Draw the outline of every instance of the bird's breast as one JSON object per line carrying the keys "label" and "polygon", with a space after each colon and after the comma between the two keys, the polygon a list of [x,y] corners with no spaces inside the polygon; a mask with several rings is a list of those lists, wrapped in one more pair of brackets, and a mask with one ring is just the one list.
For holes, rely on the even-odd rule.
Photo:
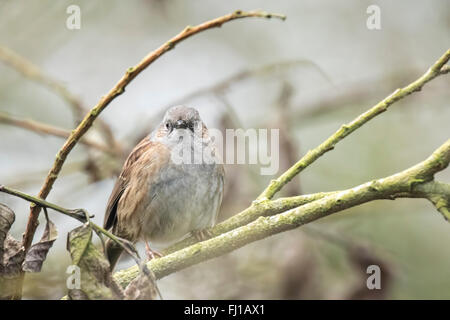
{"label": "bird's breast", "polygon": [[149,202],[142,214],[142,236],[154,243],[166,243],[176,241],[191,231],[212,226],[215,221],[221,201],[223,189],[223,175],[219,164],[183,164],[177,165],[172,163],[159,172],[157,178],[149,184]]}

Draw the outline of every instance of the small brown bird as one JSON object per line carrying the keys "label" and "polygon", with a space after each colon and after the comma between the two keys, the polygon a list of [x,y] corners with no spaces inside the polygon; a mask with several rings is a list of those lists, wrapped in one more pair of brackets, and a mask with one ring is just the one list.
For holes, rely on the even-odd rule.
{"label": "small brown bird", "polygon": [[[156,252],[150,249],[148,242],[166,244],[180,239],[189,234],[204,237],[204,230],[214,225],[219,211],[222,198],[224,182],[224,170],[215,150],[215,145],[208,133],[208,129],[202,121],[197,110],[183,106],[176,106],[167,111],[161,124],[147,137],[136,146],[128,157],[118,178],[108,202],[104,220],[104,229],[111,229],[114,234],[134,243],[141,240],[146,242],[147,255],[152,258]],[[112,271],[122,252],[122,248],[109,239],[106,243],[106,253]],[[180,151],[184,153],[180,159]]]}

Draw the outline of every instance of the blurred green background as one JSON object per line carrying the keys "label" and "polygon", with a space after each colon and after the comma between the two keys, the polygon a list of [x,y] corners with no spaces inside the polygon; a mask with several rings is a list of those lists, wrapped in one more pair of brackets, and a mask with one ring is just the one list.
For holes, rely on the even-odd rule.
{"label": "blurred green background", "polygon": [[[350,121],[396,89],[418,78],[450,47],[450,1],[275,1],[173,1],[169,0],[97,1],[49,1],[0,0],[0,46],[7,47],[38,66],[44,73],[64,86],[87,108],[91,108],[120,78],[128,67],[135,65],[148,53],[184,28],[238,10],[260,9],[287,14],[287,20],[243,19],[197,35],[179,45],[140,74],[102,114],[101,119],[109,125],[125,153],[160,120],[161,112],[176,102],[196,107],[208,126],[222,128],[277,128],[281,129],[280,173],[302,155],[319,144],[343,124]],[[295,299],[302,298],[341,299],[364,298],[423,299],[450,298],[450,226],[426,200],[403,199],[394,201],[377,201],[341,212],[302,228],[257,242],[224,256],[166,277],[158,283],[165,299]],[[398,172],[423,160],[450,136],[450,78],[444,75],[432,81],[420,92],[406,98],[341,142],[336,149],[321,158],[284,189],[284,195],[343,189]],[[95,221],[101,224],[107,200],[124,157],[112,157],[96,150],[79,145],[70,155],[48,200],[70,208],[82,207],[96,215]],[[0,123],[0,183],[36,195],[64,139],[40,134]],[[70,130],[75,126],[73,113],[68,103],[51,89],[27,78],[6,64],[0,63],[0,110],[21,119],[30,119]],[[71,261],[65,249],[66,233],[79,223],[51,211],[60,235],[40,273],[27,275],[24,294],[27,299],[57,299],[65,294],[66,270]],[[222,220],[246,208],[272,177],[254,175],[259,166],[228,165],[225,196],[221,214]],[[28,203],[0,193],[0,201],[15,210],[17,218],[12,231],[15,238],[22,238],[28,213]],[[380,265],[382,272],[382,291],[365,291],[367,262]],[[67,6],[77,4],[81,10],[81,30],[66,29]],[[381,8],[381,30],[368,30],[366,8],[373,3]],[[243,71],[248,71],[218,91],[207,89]],[[94,141],[103,142],[99,128],[94,128],[87,136]],[[437,175],[442,181],[450,181],[449,169]],[[133,262],[124,260],[119,267],[131,266]],[[40,236],[45,223],[41,223],[36,239]],[[193,97],[188,95],[207,88]]]}

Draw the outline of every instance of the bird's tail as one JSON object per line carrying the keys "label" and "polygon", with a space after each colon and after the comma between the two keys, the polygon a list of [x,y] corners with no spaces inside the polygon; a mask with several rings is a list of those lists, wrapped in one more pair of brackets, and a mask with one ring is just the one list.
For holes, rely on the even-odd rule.
{"label": "bird's tail", "polygon": [[112,272],[121,255],[123,250],[123,248],[116,243],[110,239],[107,239],[105,244],[106,256],[109,262],[110,266],[110,269]]}

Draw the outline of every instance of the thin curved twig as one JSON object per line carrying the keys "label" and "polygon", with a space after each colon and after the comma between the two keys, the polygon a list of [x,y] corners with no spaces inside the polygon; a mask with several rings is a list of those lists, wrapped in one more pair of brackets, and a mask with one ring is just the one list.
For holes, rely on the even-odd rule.
{"label": "thin curved twig", "polygon": [[[22,119],[15,117],[3,112],[0,112],[0,123],[10,125],[32,131],[38,133],[46,134],[62,138],[68,138],[71,134],[69,130],[66,130],[61,128],[31,120],[26,119]],[[92,140],[84,136],[79,142],[89,147],[94,148],[108,154],[115,156],[120,156],[123,154],[119,150],[109,147],[105,145]]]}
{"label": "thin curved twig", "polygon": [[318,147],[310,151],[289,169],[282,174],[279,178],[272,180],[268,187],[256,199],[262,201],[266,199],[271,199],[279,190],[299,173],[327,152],[333,149],[337,143],[359,128],[364,124],[378,115],[386,111],[390,105],[401,99],[413,93],[421,90],[424,85],[436,77],[446,73],[441,71],[450,58],[450,48],[438,60],[424,75],[404,88],[395,90],[392,94],[387,97],[370,109],[356,118],[348,124],[344,125]]}
{"label": "thin curved twig", "polygon": [[[46,74],[37,66],[27,59],[21,56],[9,48],[0,46],[0,60],[14,69],[25,77],[48,88],[57,94],[71,106],[74,115],[77,123],[80,122],[87,111],[82,104],[79,98],[71,92],[59,81]],[[112,130],[107,123],[101,120],[98,123],[101,129],[105,139],[108,145],[119,153],[121,149],[120,145],[115,140]]]}
{"label": "thin curved twig", "polygon": [[[241,11],[235,11],[235,12],[206,22],[195,26],[188,26],[177,35],[149,54],[140,62],[135,66],[128,69],[125,74],[116,84],[97,104],[85,117],[78,126],[71,134],[58,153],[54,162],[38,195],[39,198],[45,199],[48,195],[61,170],[64,163],[68,155],[82,137],[90,128],[101,112],[118,96],[122,94],[129,83],[152,63],[167,52],[173,49],[175,45],[196,34],[209,29],[222,26],[222,24],[233,20],[251,17],[268,18],[279,18],[284,20],[285,16],[278,14],[274,14],[261,11],[251,11],[247,12]],[[23,240],[23,245],[26,250],[30,247],[38,224],[39,207],[31,207],[26,229]]]}
{"label": "thin curved twig", "polygon": [[14,189],[1,185],[0,186],[0,192],[6,193],[20,198],[30,202],[34,205],[32,206],[36,205],[43,208],[49,208],[66,215],[76,219],[83,223],[87,222],[85,210],[81,209],[67,209],[39,198],[35,197]]}
{"label": "thin curved twig", "polygon": [[68,209],[47,201],[32,196],[17,190],[1,185],[0,186],[0,192],[6,193],[20,198],[27,201],[31,202],[33,206],[38,206],[42,208],[49,208],[68,216],[73,218],[83,223],[87,223],[97,234],[102,234],[109,238],[123,248],[135,261],[138,265],[143,264],[139,256],[139,253],[131,242],[125,239],[119,237],[115,235],[96,224],[89,219],[93,217],[84,209]]}

